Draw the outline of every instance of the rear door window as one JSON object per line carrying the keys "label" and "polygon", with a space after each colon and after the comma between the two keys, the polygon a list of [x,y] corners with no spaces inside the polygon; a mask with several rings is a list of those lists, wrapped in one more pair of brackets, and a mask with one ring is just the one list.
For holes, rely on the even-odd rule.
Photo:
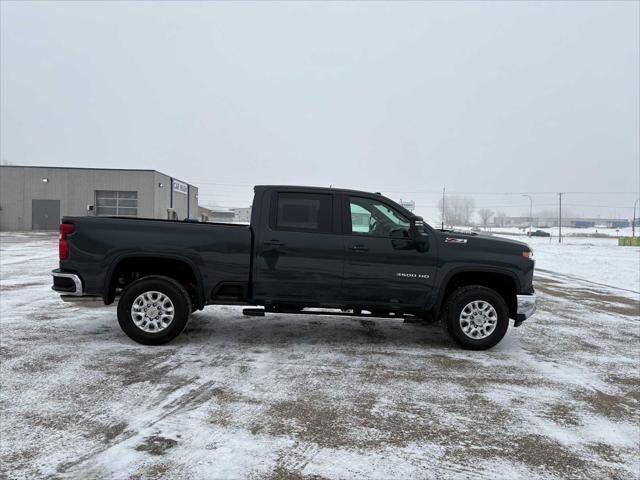
{"label": "rear door window", "polygon": [[288,230],[321,233],[332,233],[332,195],[324,194],[315,194],[287,192],[278,194],[277,199],[277,206],[275,214],[275,224],[274,226],[276,230]]}

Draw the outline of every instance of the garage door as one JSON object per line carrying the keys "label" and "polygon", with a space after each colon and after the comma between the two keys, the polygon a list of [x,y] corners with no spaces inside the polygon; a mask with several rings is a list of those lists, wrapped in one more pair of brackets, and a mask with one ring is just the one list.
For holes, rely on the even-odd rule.
{"label": "garage door", "polygon": [[32,230],[56,230],[59,228],[60,218],[60,200],[36,199],[32,199]]}

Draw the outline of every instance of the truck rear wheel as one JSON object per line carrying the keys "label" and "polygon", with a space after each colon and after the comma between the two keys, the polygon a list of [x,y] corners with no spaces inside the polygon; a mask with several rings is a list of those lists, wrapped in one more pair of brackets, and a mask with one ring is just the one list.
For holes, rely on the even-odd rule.
{"label": "truck rear wheel", "polygon": [[477,285],[472,285],[459,288],[452,293],[447,299],[441,317],[441,321],[451,337],[465,349],[478,350],[484,350],[492,347],[502,340],[506,333],[509,325],[509,311],[505,300],[499,293],[489,288]]}
{"label": "truck rear wheel", "polygon": [[118,321],[124,333],[136,342],[147,345],[160,345],[168,342],[180,334],[185,327],[192,309],[189,296],[185,289],[177,282],[169,277],[159,276],[148,276],[140,279],[127,286],[121,296],[117,307]]}

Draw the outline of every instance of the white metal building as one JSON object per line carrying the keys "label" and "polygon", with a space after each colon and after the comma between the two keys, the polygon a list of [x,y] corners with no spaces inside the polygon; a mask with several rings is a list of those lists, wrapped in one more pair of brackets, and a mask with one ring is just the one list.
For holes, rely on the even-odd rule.
{"label": "white metal building", "polygon": [[239,223],[250,223],[251,217],[252,207],[246,207],[242,208],[231,208],[235,215],[235,221]]}

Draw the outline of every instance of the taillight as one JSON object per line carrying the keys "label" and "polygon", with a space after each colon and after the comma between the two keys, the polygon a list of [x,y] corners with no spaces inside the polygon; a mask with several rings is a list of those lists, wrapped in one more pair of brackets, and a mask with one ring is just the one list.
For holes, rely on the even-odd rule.
{"label": "taillight", "polygon": [[67,223],[62,223],[64,224],[60,224],[59,231],[60,232],[59,239],[59,256],[60,260],[66,260],[68,257],[68,246],[66,238],[67,236],[75,231],[75,225]]}

